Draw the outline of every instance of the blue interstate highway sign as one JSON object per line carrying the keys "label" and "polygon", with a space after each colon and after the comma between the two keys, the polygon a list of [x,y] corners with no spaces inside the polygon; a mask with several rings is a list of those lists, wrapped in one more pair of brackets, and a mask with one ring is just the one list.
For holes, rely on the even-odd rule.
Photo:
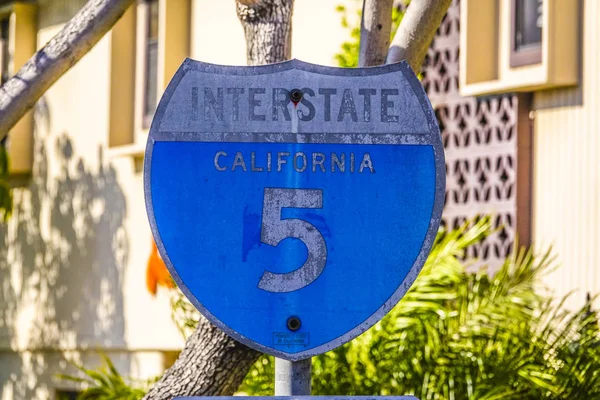
{"label": "blue interstate highway sign", "polygon": [[147,209],[152,230],[160,252],[177,284],[203,315],[234,338],[258,350],[292,361],[322,353],[349,341],[376,323],[401,299],[419,273],[432,246],[440,222],[445,188],[445,173],[443,149],[433,110],[418,80],[406,62],[373,68],[345,69],[318,66],[294,60],[278,64],[253,67],[233,67],[207,64],[187,59],[174,76],[160,102],[152,124],[146,150],[144,179]]}

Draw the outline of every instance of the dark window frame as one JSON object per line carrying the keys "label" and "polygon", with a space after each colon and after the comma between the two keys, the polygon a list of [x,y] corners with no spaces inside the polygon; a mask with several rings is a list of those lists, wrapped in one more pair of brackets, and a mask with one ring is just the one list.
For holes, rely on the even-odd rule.
{"label": "dark window frame", "polygon": [[542,62],[542,55],[543,33],[542,36],[542,40],[539,44],[531,45],[517,50],[516,36],[517,32],[517,0],[511,0],[511,10],[510,45],[510,67],[518,67],[539,64]]}
{"label": "dark window frame", "polygon": [[[158,101],[157,95],[158,87],[158,53],[159,39],[158,32],[156,38],[151,38],[152,15],[152,3],[159,8],[159,0],[142,0],[145,8],[146,17],[144,23],[144,33],[143,50],[144,66],[142,106],[142,128],[147,129],[150,127]],[[152,74],[152,68],[150,68],[150,47],[154,47],[155,60],[154,73]],[[151,81],[149,80],[153,80],[154,88],[153,99],[149,98],[151,90],[150,91]],[[148,106],[152,103],[153,107]],[[159,21],[156,22],[158,27]]]}
{"label": "dark window frame", "polygon": [[10,76],[10,60],[11,56],[9,48],[10,36],[10,14],[6,15],[0,15],[0,52],[2,53],[0,56],[0,84],[4,84],[8,80]]}

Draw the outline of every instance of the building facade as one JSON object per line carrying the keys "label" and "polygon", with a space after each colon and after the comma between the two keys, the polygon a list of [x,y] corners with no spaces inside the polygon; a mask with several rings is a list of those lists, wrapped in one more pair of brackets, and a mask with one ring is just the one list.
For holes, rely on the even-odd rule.
{"label": "building facade", "polygon": [[[556,269],[546,278],[546,284],[560,296],[572,293],[567,304],[571,308],[581,306],[587,294],[596,295],[600,289],[600,276],[597,272],[600,252],[600,170],[598,161],[600,154],[599,128],[600,60],[597,49],[600,42],[600,33],[596,22],[600,14],[600,4],[593,0],[498,0],[494,1],[462,0],[460,7],[460,65],[459,82],[461,95],[485,99],[505,93],[518,93],[519,107],[517,119],[529,124],[529,135],[522,129],[517,129],[517,144],[516,192],[530,191],[521,202],[517,201],[516,224],[531,226],[520,236],[531,241],[540,253],[551,247],[556,259]],[[518,164],[523,159],[526,165]]]}

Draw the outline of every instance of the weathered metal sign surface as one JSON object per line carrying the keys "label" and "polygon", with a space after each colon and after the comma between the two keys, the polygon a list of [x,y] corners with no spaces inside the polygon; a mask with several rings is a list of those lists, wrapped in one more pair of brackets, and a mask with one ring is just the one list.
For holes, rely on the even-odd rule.
{"label": "weathered metal sign surface", "polygon": [[433,110],[417,78],[406,63],[361,69],[339,69],[308,64],[296,60],[260,67],[227,67],[186,60],[174,77],[161,100],[150,131],[145,160],[146,203],[151,227],[161,254],[180,289],[207,318],[236,339],[256,349],[289,360],[298,360],[330,350],[356,337],[382,318],[408,290],[426,259],[439,225],[444,197],[445,173],[442,143]]}

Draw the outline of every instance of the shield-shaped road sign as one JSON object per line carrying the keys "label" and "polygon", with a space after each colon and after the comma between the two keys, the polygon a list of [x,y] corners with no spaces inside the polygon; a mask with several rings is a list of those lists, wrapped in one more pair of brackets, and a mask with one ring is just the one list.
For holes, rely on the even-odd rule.
{"label": "shield-shaped road sign", "polygon": [[382,318],[405,294],[425,262],[439,226],[444,197],[445,175],[443,148],[434,112],[419,82],[406,62],[374,68],[344,69],[319,66],[294,60],[274,65],[251,67],[221,66],[186,60],[170,82],[159,104],[149,134],[145,162],[145,193],[150,223],[158,248],[178,286],[205,317],[236,339],[256,349],[289,360],[298,360],[330,350],[356,337]]}

